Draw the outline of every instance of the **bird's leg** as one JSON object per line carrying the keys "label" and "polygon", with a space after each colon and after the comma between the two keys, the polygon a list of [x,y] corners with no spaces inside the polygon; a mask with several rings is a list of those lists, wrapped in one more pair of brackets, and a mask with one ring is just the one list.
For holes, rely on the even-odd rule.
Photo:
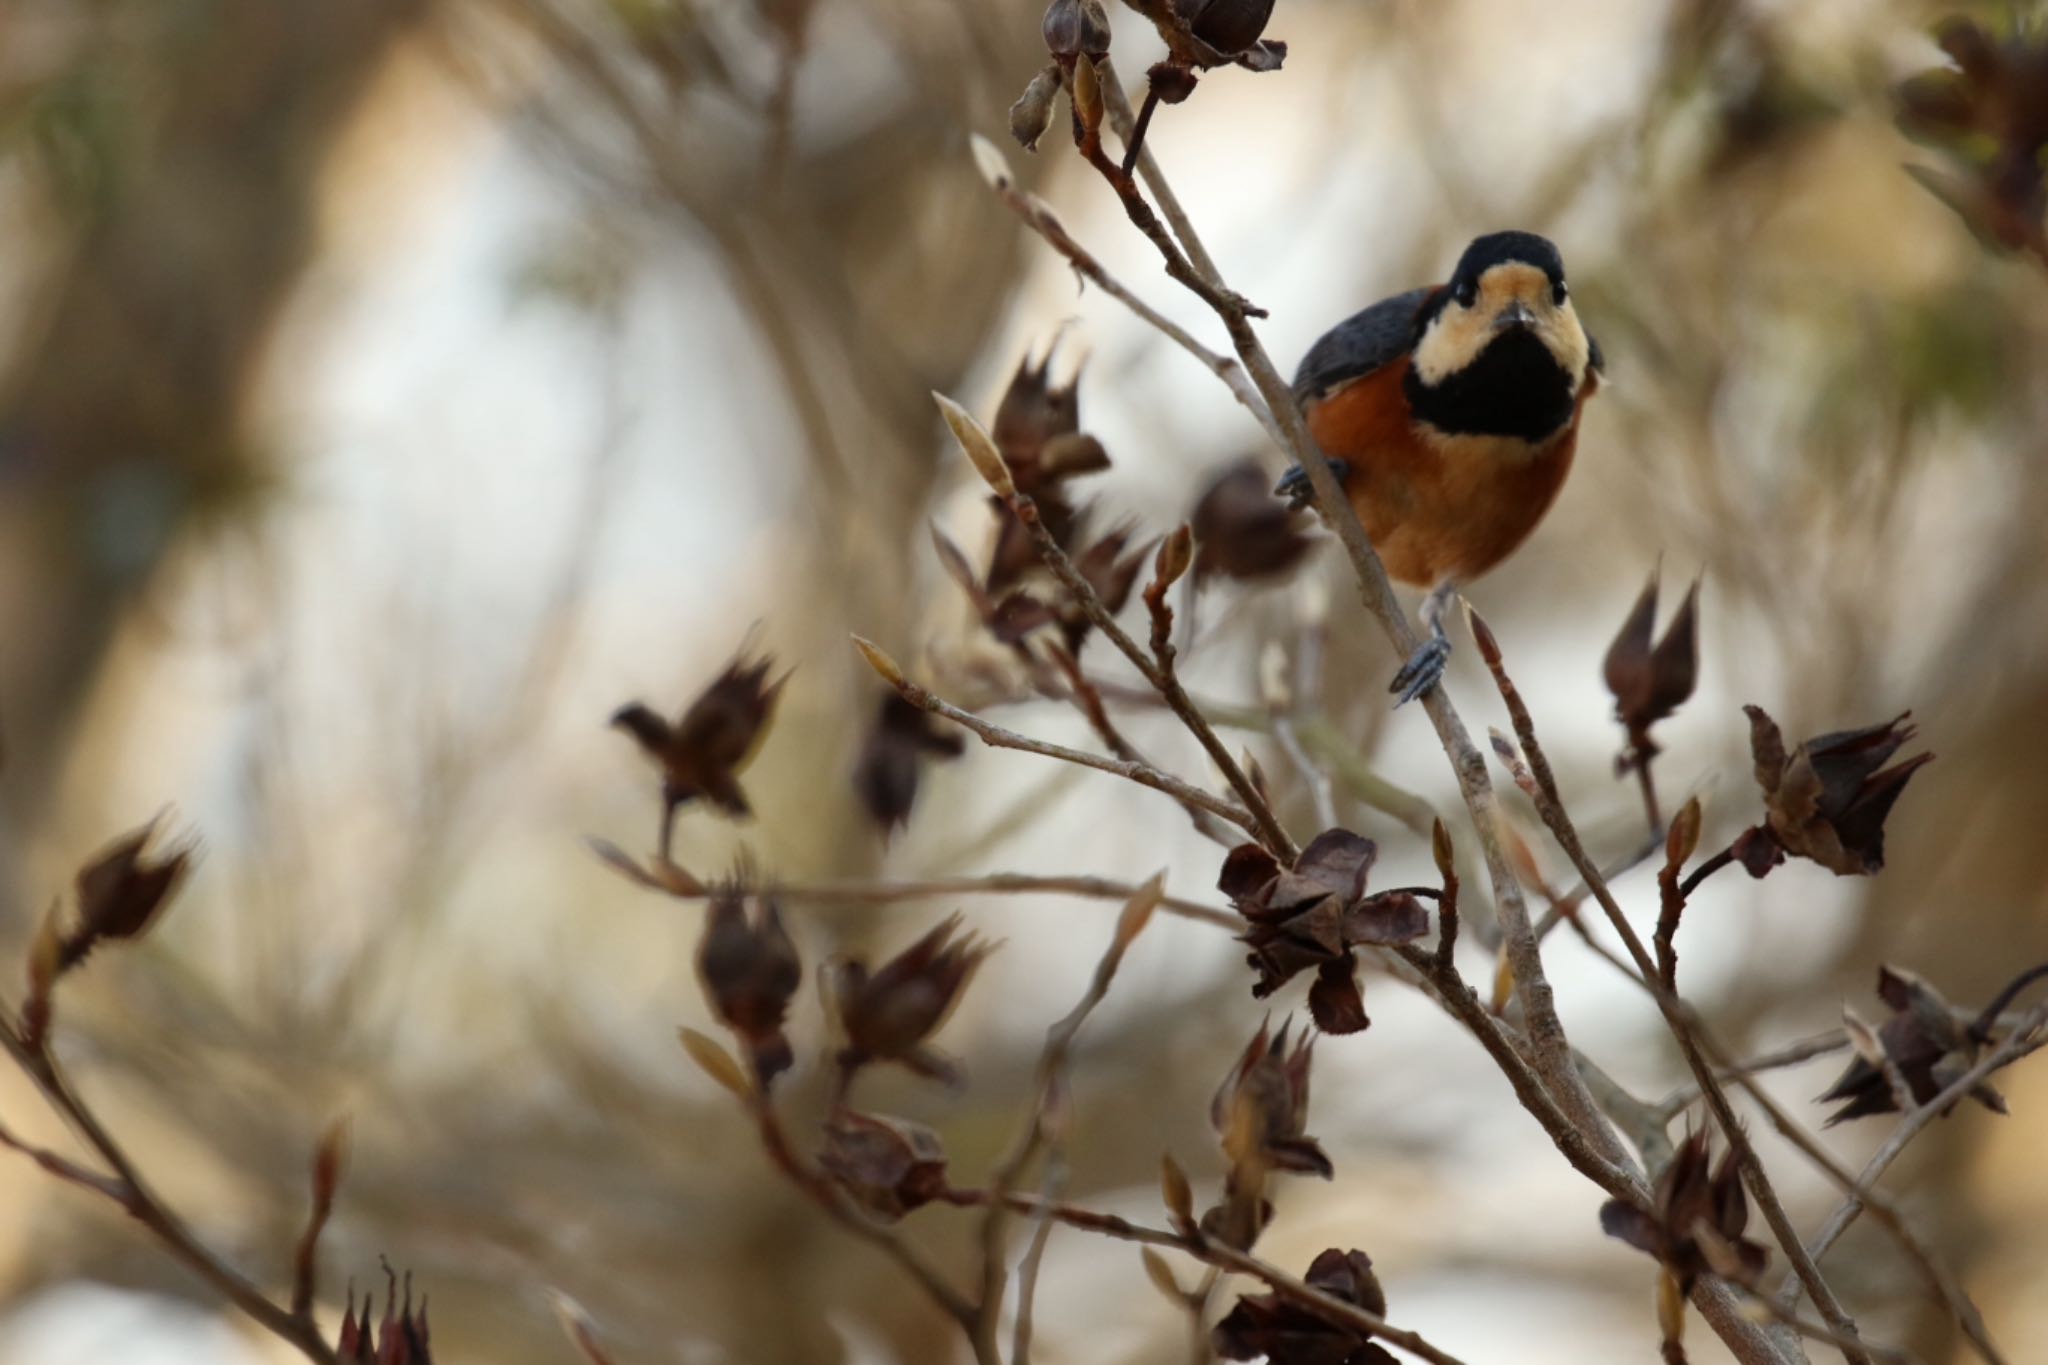
{"label": "bird's leg", "polygon": [[[1305,470],[1299,464],[1290,467],[1275,487],[1275,495],[1284,498],[1292,509],[1298,510],[1309,505],[1314,499],[1313,487]],[[1341,486],[1347,483],[1351,472],[1349,461],[1331,457],[1328,461],[1333,476]]]}
{"label": "bird's leg", "polygon": [[1451,648],[1442,620],[1443,613],[1457,592],[1457,583],[1448,579],[1435,587],[1425,599],[1420,610],[1421,620],[1431,636],[1415,650],[1393,679],[1389,691],[1398,694],[1397,707],[1426,694],[1438,685],[1449,660]]}

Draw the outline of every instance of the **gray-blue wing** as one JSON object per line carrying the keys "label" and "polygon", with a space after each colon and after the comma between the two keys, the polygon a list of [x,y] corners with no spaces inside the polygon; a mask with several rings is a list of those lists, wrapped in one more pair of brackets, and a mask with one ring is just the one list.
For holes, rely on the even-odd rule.
{"label": "gray-blue wing", "polygon": [[1415,320],[1433,290],[1420,287],[1383,300],[1350,317],[1323,335],[1310,349],[1296,371],[1293,388],[1297,403],[1305,403],[1394,361],[1407,352],[1413,340]]}

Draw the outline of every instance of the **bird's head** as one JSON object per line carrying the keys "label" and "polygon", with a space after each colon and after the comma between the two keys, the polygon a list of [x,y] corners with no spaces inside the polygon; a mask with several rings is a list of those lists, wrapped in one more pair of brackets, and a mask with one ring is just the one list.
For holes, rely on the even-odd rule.
{"label": "bird's head", "polygon": [[1426,386],[1436,386],[1471,369],[1488,352],[1497,348],[1527,352],[1530,339],[1538,342],[1575,392],[1596,360],[1589,338],[1574,310],[1559,251],[1549,240],[1529,232],[1503,231],[1476,238],[1464,252],[1448,284],[1422,316],[1413,361],[1417,378]]}

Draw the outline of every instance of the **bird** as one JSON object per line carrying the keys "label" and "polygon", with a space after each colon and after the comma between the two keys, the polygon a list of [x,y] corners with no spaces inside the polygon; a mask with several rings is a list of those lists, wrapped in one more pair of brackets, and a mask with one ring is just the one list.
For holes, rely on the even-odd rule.
{"label": "bird", "polygon": [[[1581,414],[1604,374],[1604,356],[1577,316],[1557,246],[1534,232],[1501,230],[1478,237],[1465,249],[1448,281],[1387,297],[1337,324],[1311,345],[1296,373],[1292,394],[1392,579],[1429,590],[1419,613],[1429,637],[1402,665],[1390,686],[1398,706],[1430,692],[1442,678],[1451,650],[1441,617],[1458,591],[1506,559],[1528,537],[1554,501],[1573,462]],[[1296,465],[1274,490],[1297,509],[1313,500],[1306,472]]]}

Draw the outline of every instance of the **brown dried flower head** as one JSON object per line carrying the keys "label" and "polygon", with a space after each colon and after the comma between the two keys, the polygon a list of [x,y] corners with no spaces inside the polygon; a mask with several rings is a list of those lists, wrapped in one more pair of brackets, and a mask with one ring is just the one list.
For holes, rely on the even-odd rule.
{"label": "brown dried flower head", "polygon": [[1761,708],[1745,706],[1751,722],[1755,776],[1765,796],[1768,820],[1739,839],[1736,852],[1753,876],[1762,877],[1786,854],[1807,858],[1841,875],[1871,875],[1883,869],[1885,821],[1910,777],[1934,755],[1925,753],[1886,767],[1893,755],[1916,735],[1906,713],[1880,725],[1824,735],[1804,742],[1788,756],[1779,727]]}
{"label": "brown dried flower head", "polygon": [[1298,973],[1314,968],[1318,978],[1310,993],[1310,1007],[1318,1028],[1330,1033],[1357,1032],[1368,1024],[1356,978],[1353,951],[1357,945],[1399,945],[1428,933],[1428,914],[1413,895],[1403,892],[1366,896],[1366,879],[1377,852],[1374,842],[1340,827],[1323,832],[1303,849],[1293,868],[1285,870],[1259,844],[1240,844],[1227,856],[1217,884],[1251,925],[1240,938],[1251,949],[1248,959],[1259,975],[1252,992],[1260,999],[1270,995]]}
{"label": "brown dried flower head", "polygon": [[747,896],[736,886],[720,887],[711,898],[697,956],[698,976],[716,1015],[744,1042],[762,1088],[794,1063],[792,1051],[784,1031],[789,1004],[802,983],[802,968],[795,944],[785,930],[777,904],[767,895],[757,896],[751,923],[746,913]]}
{"label": "brown dried flower head", "polygon": [[924,761],[928,758],[954,759],[964,751],[964,740],[955,731],[937,729],[931,714],[908,702],[895,690],[884,692],[854,770],[853,783],[862,806],[886,837],[906,823],[916,797]]}
{"label": "brown dried flower head", "polygon": [[1051,0],[1042,19],[1042,36],[1051,55],[1064,66],[1071,67],[1078,56],[1100,57],[1108,53],[1111,39],[1110,23],[1101,0]]}
{"label": "brown dried flower head", "polygon": [[1608,1200],[1599,1210],[1603,1231],[1658,1259],[1673,1276],[1681,1293],[1687,1292],[1700,1274],[1717,1267],[1752,1281],[1768,1263],[1768,1249],[1743,1237],[1748,1217],[1747,1199],[1734,1151],[1729,1151],[1711,1171],[1705,1132],[1689,1135],[1657,1178],[1649,1211],[1621,1200]]}
{"label": "brown dried flower head", "polygon": [[1240,1249],[1248,1249],[1271,1217],[1271,1206],[1264,1196],[1265,1180],[1273,1172],[1306,1173],[1331,1178],[1334,1168],[1316,1140],[1305,1135],[1314,1035],[1307,1032],[1289,1049],[1289,1024],[1284,1023],[1276,1036],[1264,1023],[1213,1097],[1210,1117],[1229,1165],[1223,1200],[1204,1214],[1199,1225],[1204,1234]]}
{"label": "brown dried flower head", "polygon": [[1058,348],[1055,341],[1036,362],[1026,354],[999,404],[990,433],[1021,494],[1036,497],[1050,484],[1108,468],[1110,462],[1099,440],[1079,430],[1078,388],[1081,376],[1079,370],[1063,384],[1052,383],[1049,373]]}
{"label": "brown dried flower head", "polygon": [[[1984,1038],[1960,1021],[1947,1001],[1932,985],[1914,973],[1888,965],[1880,969],[1877,993],[1893,1014],[1874,1032],[1852,1023],[1850,1035],[1859,1055],[1817,1102],[1843,1105],[1827,1119],[1827,1126],[1860,1117],[1900,1111],[1900,1105],[1884,1065],[1888,1061],[1905,1084],[1915,1105],[1926,1105],[1969,1071],[1977,1060]],[[2007,1110],[2003,1099],[1995,1089],[1980,1082],[1969,1094],[1986,1108],[2002,1114]]]}
{"label": "brown dried flower head", "polygon": [[894,1221],[938,1196],[946,1187],[947,1158],[937,1133],[909,1120],[842,1110],[835,1113],[825,1129],[825,1143],[818,1157],[820,1166],[861,1206],[886,1221]]}
{"label": "brown dried flower head", "polygon": [[1275,0],[1175,0],[1175,7],[1187,21],[1193,34],[1221,54],[1232,57],[1243,53],[1259,40],[1272,15]]}
{"label": "brown dried flower head", "polygon": [[747,817],[752,810],[736,778],[758,748],[788,675],[770,682],[773,660],[767,657],[751,662],[742,655],[735,658],[673,724],[637,700],[617,710],[610,723],[630,734],[662,772],[664,799],[670,811],[700,797],[733,817]]}
{"label": "brown dried flower head", "polygon": [[956,1086],[963,1079],[957,1064],[926,1044],[953,1009],[975,971],[996,947],[970,934],[956,938],[963,919],[956,912],[871,974],[860,960],[848,959],[836,963],[831,981],[838,1017],[847,1040],[840,1062],[848,1071],[872,1061],[895,1061],[922,1075]]}
{"label": "brown dried flower head", "polygon": [[1697,609],[1700,582],[1695,580],[1660,641],[1653,642],[1659,583],[1654,572],[1604,657],[1604,680],[1616,703],[1615,715],[1627,731],[1629,751],[1617,765],[1623,773],[1660,752],[1648,733],[1654,724],[1671,716],[1693,693],[1698,676]]}
{"label": "brown dried flower head", "polygon": [[384,1268],[388,1283],[386,1307],[381,1321],[373,1323],[374,1294],[365,1294],[359,1317],[352,1284],[348,1289],[346,1311],[337,1339],[336,1354],[347,1365],[433,1365],[426,1301],[414,1308],[410,1272],[405,1276],[402,1302],[397,1275],[387,1263]]}
{"label": "brown dried flower head", "polygon": [[[1396,1357],[1370,1340],[1370,1334],[1350,1325],[1331,1322],[1307,1307],[1276,1293],[1245,1295],[1211,1331],[1211,1347],[1221,1359],[1239,1361],[1267,1359],[1271,1365],[1399,1365]],[[1362,1251],[1331,1248],[1318,1255],[1303,1278],[1310,1287],[1383,1318],[1386,1312],[1385,1295],[1372,1269],[1370,1258]]]}
{"label": "brown dried flower head", "polygon": [[1211,1121],[1233,1166],[1255,1161],[1270,1169],[1316,1174],[1328,1179],[1333,1173],[1331,1164],[1315,1140],[1304,1135],[1309,1099],[1314,1033],[1307,1031],[1289,1049],[1290,1020],[1275,1034],[1263,1023],[1212,1100]]}
{"label": "brown dried flower head", "polygon": [[1314,544],[1304,515],[1270,494],[1267,474],[1256,459],[1249,457],[1230,463],[1211,481],[1198,500],[1189,520],[1199,548],[1194,566],[1198,579],[1216,575],[1253,582],[1284,576],[1300,564]]}
{"label": "brown dried flower head", "polygon": [[1255,71],[1278,70],[1288,50],[1285,42],[1261,38],[1273,12],[1273,0],[1125,0],[1130,6],[1151,21],[1168,50],[1168,63],[1195,71],[1231,63]]}
{"label": "brown dried flower head", "polygon": [[1968,18],[1950,18],[1936,35],[1952,66],[1918,74],[1897,88],[1901,130],[1941,148],[1950,161],[1950,172],[1909,166],[1917,178],[1959,215],[1980,239],[1999,248],[2044,251],[2044,214],[2048,214],[2048,171],[2042,160],[2048,153],[2048,31],[2017,25],[2002,39]]}
{"label": "brown dried flower head", "polygon": [[[1018,493],[1034,500],[1040,520],[1056,544],[1071,552],[1083,531],[1087,513],[1068,497],[1066,481],[1109,468],[1110,459],[1098,439],[1079,431],[1078,371],[1062,386],[1049,379],[1057,341],[1036,361],[1027,353],[1001,399],[990,435]],[[1012,515],[1002,496],[990,499],[998,520],[998,535],[985,578],[985,592],[992,596],[1003,594],[1039,565],[1038,551],[1027,528]]]}
{"label": "brown dried flower head", "polygon": [[59,971],[66,971],[80,963],[103,941],[138,939],[152,926],[187,871],[192,850],[188,844],[154,860],[146,852],[160,821],[154,820],[110,843],[76,875],[77,923],[63,938],[59,954]]}

